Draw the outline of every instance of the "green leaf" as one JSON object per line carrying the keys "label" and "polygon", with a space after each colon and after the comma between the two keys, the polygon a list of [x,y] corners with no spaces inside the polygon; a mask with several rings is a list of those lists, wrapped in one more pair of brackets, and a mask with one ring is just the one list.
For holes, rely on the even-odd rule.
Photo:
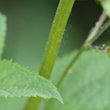
{"label": "green leaf", "polygon": [[101,3],[107,15],[110,17],[110,0],[100,0]]}
{"label": "green leaf", "polygon": [[6,17],[2,14],[0,12],[0,58],[1,58],[3,51],[4,44],[6,32]]}
{"label": "green leaf", "polygon": [[[64,101],[65,105],[63,106],[55,101],[49,101],[45,110],[109,110],[110,108],[110,100],[109,102],[110,96],[110,59],[107,55],[107,54],[101,51],[96,50],[92,49],[94,50],[89,50],[84,52],[77,61],[73,68],[71,70],[70,74],[67,75],[60,88],[60,93],[62,94]],[[64,70],[63,65],[63,64],[56,69],[61,71],[61,69]],[[52,76],[56,79],[58,76],[56,77]],[[66,59],[64,58],[61,62]]]}
{"label": "green leaf", "polygon": [[0,61],[0,96],[3,97],[10,97],[8,98],[15,97],[29,97],[34,96],[32,97],[39,96],[45,98],[55,98],[59,100],[61,103],[62,101],[61,96],[59,94],[57,90],[53,84],[46,79],[40,76],[36,75],[36,73],[32,71],[25,67],[21,66],[20,65],[16,63],[12,63],[12,61],[8,61],[4,60],[5,61]]}

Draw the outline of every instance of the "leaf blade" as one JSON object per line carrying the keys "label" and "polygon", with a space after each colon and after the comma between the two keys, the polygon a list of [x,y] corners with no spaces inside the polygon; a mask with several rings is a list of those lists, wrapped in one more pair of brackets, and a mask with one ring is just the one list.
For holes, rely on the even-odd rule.
{"label": "leaf blade", "polygon": [[32,71],[28,68],[22,66],[16,63],[12,63],[12,61],[2,60],[4,61],[0,61],[0,96],[3,97],[29,97],[33,96],[34,97],[39,96],[45,98],[55,98],[59,100],[61,103],[62,101],[61,96],[59,94],[57,90],[53,84],[49,81],[42,77],[38,75],[36,75],[36,73]]}

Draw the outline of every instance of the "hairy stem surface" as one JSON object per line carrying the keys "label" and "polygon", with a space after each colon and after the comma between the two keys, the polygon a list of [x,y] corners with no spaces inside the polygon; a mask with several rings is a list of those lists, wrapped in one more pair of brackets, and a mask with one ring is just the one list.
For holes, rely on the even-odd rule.
{"label": "hairy stem surface", "polygon": [[[56,12],[56,13],[51,29],[49,36],[49,37],[46,50],[45,51],[43,62],[41,66],[39,74],[43,76],[48,79],[49,79],[54,65],[58,52],[61,42],[61,40],[62,40],[66,25],[68,21],[69,16],[71,12],[73,4],[74,4],[75,0],[60,0],[60,2],[58,6],[58,8]],[[24,110],[38,110],[40,102],[41,102],[41,98],[30,98]]]}
{"label": "hairy stem surface", "polygon": [[49,36],[47,47],[44,55],[44,59],[42,65],[41,64],[40,75],[41,75],[49,79],[54,65],[58,52],[61,42],[61,40],[62,40],[65,29],[69,16],[71,12],[72,8],[73,5],[75,0],[60,0],[60,2],[55,16],[52,26]]}

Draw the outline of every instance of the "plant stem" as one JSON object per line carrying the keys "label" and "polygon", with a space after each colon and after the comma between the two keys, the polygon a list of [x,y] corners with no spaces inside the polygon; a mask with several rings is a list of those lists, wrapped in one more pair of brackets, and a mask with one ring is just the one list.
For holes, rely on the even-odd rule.
{"label": "plant stem", "polygon": [[49,79],[54,65],[58,52],[61,42],[61,40],[62,40],[66,25],[70,14],[72,9],[73,3],[74,5],[75,0],[60,0],[60,1],[56,14],[55,19],[54,19],[52,27],[50,33],[48,42],[46,50],[44,55],[44,59],[42,65],[41,64],[40,75],[41,75]]}
{"label": "plant stem", "polygon": [[103,24],[106,19],[107,18],[105,13],[103,12],[99,18],[99,19],[92,31],[90,33],[88,37],[87,38],[87,39],[84,44],[81,48],[76,55],[69,64],[65,70],[60,80],[57,85],[59,88],[60,86],[63,81],[65,77],[69,72],[74,65],[78,59],[82,54],[83,52],[89,48],[89,46],[93,44],[95,40],[97,40],[102,33],[110,26],[110,20],[108,20],[103,26]]}
{"label": "plant stem", "polygon": [[[94,43],[100,36],[100,35],[104,33],[104,31],[110,27],[110,19],[104,24],[103,25],[100,29],[96,34],[94,38],[92,39],[91,40],[89,44],[90,45]],[[87,45],[86,42],[85,45]]]}
{"label": "plant stem", "polygon": [[81,55],[88,47],[84,46],[81,48],[80,49],[76,55],[74,56],[72,60],[67,67],[64,72],[62,76],[57,85],[58,89],[59,88],[64,79],[69,72],[70,72],[72,67],[73,67],[75,63]]}
{"label": "plant stem", "polygon": [[[75,0],[60,0],[60,2],[57,10],[56,13],[52,26],[49,36],[47,47],[44,55],[44,59],[42,64],[40,70],[39,74],[43,76],[48,79],[49,79],[54,65],[58,52],[61,42],[61,40],[62,40],[66,25],[68,21],[69,16],[71,12],[73,4],[74,4]],[[30,98],[24,110],[38,110],[39,105],[41,101],[41,98],[37,97],[39,98]]]}
{"label": "plant stem", "polygon": [[31,97],[31,99],[30,97],[27,103],[25,108],[23,109],[26,110],[38,110],[39,106],[40,101],[41,103],[41,98],[40,97],[36,97],[36,98]]}
{"label": "plant stem", "polygon": [[97,37],[97,34],[99,34],[99,31],[101,28],[107,17],[105,13],[106,12],[102,12],[101,16],[100,16],[98,21],[97,21],[95,26],[92,30],[87,38],[86,42],[85,40],[85,45],[91,45],[97,38],[98,40],[99,35]]}

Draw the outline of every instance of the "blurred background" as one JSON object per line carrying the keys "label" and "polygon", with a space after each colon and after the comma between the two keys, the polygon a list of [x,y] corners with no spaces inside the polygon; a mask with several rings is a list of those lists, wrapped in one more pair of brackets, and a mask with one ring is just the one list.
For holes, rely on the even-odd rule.
{"label": "blurred background", "polygon": [[[44,50],[47,40],[49,32],[55,13],[57,7],[59,2],[59,0],[0,0],[0,11],[6,15],[7,17],[7,27],[8,27],[6,39],[6,43],[4,52],[3,57],[9,59],[14,59],[12,60],[19,62],[17,63],[23,64],[32,68],[33,69],[38,70],[41,63]],[[102,11],[101,6],[94,0],[76,0],[76,2],[70,16],[67,27],[65,31],[64,38],[60,49],[59,56],[57,57],[61,57],[65,54],[67,54],[75,50],[80,48],[87,36],[90,30],[95,24],[95,23],[98,19]],[[4,99],[0,99],[0,110],[21,110],[26,102],[27,99],[21,98],[17,98],[19,99],[7,99],[9,100]],[[103,43],[108,41],[110,34],[110,30],[108,29],[100,38],[97,43]]]}

